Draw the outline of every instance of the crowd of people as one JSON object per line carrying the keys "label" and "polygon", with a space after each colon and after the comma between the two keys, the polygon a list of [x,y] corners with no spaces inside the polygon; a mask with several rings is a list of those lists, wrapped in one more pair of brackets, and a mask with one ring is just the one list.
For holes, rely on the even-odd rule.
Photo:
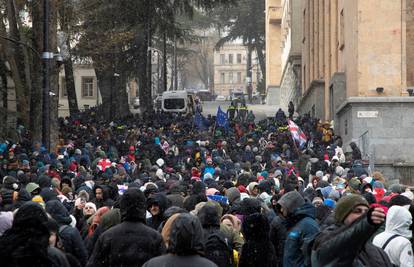
{"label": "crowd of people", "polygon": [[[208,127],[201,131],[194,122],[194,117],[155,113],[131,116],[107,123],[92,109],[74,117],[60,119],[60,139],[56,146],[48,150],[38,142],[32,142],[27,131],[20,127],[17,140],[1,140],[0,145],[0,252],[1,266],[112,266],[261,266],[265,267],[324,266],[413,266],[412,215],[414,211],[413,193],[403,185],[388,183],[389,178],[376,171],[366,170],[360,151],[354,142],[346,148],[329,122],[322,122],[306,114],[300,117],[290,105],[288,114],[279,109],[274,117],[259,121],[252,119],[237,119],[232,110],[228,127],[219,127],[212,116],[207,117]],[[288,126],[290,120],[296,123],[306,136],[306,144],[297,143]]]}

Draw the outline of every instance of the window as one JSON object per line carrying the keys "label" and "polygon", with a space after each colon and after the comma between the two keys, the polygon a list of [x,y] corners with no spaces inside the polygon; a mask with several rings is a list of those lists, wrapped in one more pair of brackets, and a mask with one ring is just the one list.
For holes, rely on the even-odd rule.
{"label": "window", "polygon": [[225,64],[225,55],[224,54],[220,54],[220,64]]}
{"label": "window", "polygon": [[90,105],[84,105],[84,109],[87,110],[90,108]]}
{"label": "window", "polygon": [[92,77],[82,77],[82,97],[93,97],[94,95],[94,78]]}
{"label": "window", "polygon": [[225,82],[225,73],[221,73],[220,76],[220,83],[224,84]]}
{"label": "window", "polygon": [[65,98],[69,95],[67,93],[66,82],[65,77],[61,77],[61,86],[60,84],[61,92],[61,97]]}
{"label": "window", "polygon": [[241,84],[240,83],[242,82],[241,73],[242,72],[237,72],[237,83]]}
{"label": "window", "polygon": [[237,63],[240,64],[242,63],[242,55],[241,54],[237,54]]}
{"label": "window", "polygon": [[229,64],[233,64],[233,54],[229,54]]}
{"label": "window", "polygon": [[232,84],[233,84],[233,74],[231,71],[229,74],[229,83]]}

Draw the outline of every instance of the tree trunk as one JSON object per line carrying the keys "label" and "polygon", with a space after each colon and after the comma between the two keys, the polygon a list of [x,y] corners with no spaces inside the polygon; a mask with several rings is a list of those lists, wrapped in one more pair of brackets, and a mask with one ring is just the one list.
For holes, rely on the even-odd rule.
{"label": "tree trunk", "polygon": [[[111,80],[111,75],[110,71],[106,70],[103,70],[99,68],[95,67],[95,71],[100,92],[102,99],[101,112],[106,121],[110,119],[110,102]],[[93,62],[97,62],[95,58]]]}
{"label": "tree trunk", "polygon": [[79,109],[77,99],[73,69],[73,65],[71,57],[71,53],[69,51],[69,56],[64,62],[65,77],[65,81],[68,99],[69,111],[71,116],[75,115],[75,114],[79,113]]}
{"label": "tree trunk", "polygon": [[256,45],[256,50],[259,63],[261,72],[262,74],[262,79],[265,80],[266,80],[266,67],[265,56],[263,52],[263,47],[260,43],[260,45]]}
{"label": "tree trunk", "polygon": [[129,115],[130,114],[128,98],[128,93],[127,95],[126,89],[127,77],[125,73],[121,73],[119,77],[115,80],[116,82],[114,88],[115,96],[116,96],[113,102],[115,107],[115,118],[122,118]]}
{"label": "tree trunk", "polygon": [[[57,68],[56,61],[52,60],[50,68],[50,90],[54,95],[50,97],[50,150],[53,151],[55,150],[58,143],[59,137],[58,109],[59,95],[59,88],[58,79],[59,69]],[[52,53],[57,51],[57,0],[51,0],[50,3],[49,42],[49,48]]]}
{"label": "tree trunk", "polygon": [[[32,57],[34,67],[32,74],[32,89],[30,95],[30,124],[29,128],[31,133],[32,142],[41,142],[42,138],[42,76],[43,70],[41,58],[34,56]],[[43,23],[42,25],[43,17],[43,1],[32,1],[32,26],[33,24],[32,33],[33,41],[32,45],[35,50],[39,51],[43,51]]]}
{"label": "tree trunk", "polygon": [[0,109],[1,114],[0,115],[0,138],[6,138],[7,127],[8,123],[7,121],[8,117],[8,96],[7,75],[7,71],[4,58],[4,54],[0,52],[0,89],[1,99],[2,105]]}
{"label": "tree trunk", "polygon": [[77,99],[75,84],[73,70],[73,66],[71,48],[71,43],[70,45],[71,38],[71,34],[69,30],[69,20],[68,15],[66,11],[67,9],[66,2],[61,3],[61,7],[59,10],[60,19],[61,25],[60,24],[61,29],[67,36],[66,44],[68,51],[68,57],[64,60],[65,80],[68,102],[70,115],[72,116],[79,113],[79,109]]}
{"label": "tree trunk", "polygon": [[253,50],[251,45],[249,44],[247,47],[248,51],[247,56],[247,73],[246,77],[248,78],[247,85],[247,91],[249,103],[252,103],[252,50]]}
{"label": "tree trunk", "polygon": [[[9,62],[12,73],[12,77],[15,83],[15,88],[16,94],[18,118],[20,123],[27,127],[29,122],[28,95],[27,88],[25,84],[24,75],[25,66],[24,66],[22,54],[23,54],[17,42],[10,42],[3,39],[2,41],[5,52],[6,50],[7,61]],[[14,2],[13,0],[7,0],[7,8],[8,26],[10,34],[9,35],[10,38],[19,42],[20,40],[20,35],[17,26],[17,21],[15,9]],[[2,36],[7,36],[6,29],[3,20],[0,23],[0,32]]]}

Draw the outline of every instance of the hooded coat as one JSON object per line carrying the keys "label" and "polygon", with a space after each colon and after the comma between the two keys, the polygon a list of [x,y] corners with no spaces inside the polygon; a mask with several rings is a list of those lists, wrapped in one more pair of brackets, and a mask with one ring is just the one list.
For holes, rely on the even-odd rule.
{"label": "hooded coat", "polygon": [[410,239],[412,236],[412,232],[409,228],[412,223],[412,217],[410,213],[406,208],[398,206],[392,206],[389,210],[387,214],[386,222],[385,231],[376,236],[373,241],[374,245],[382,248],[384,245],[392,236],[397,235],[397,237],[393,238],[384,249],[393,264],[397,266],[404,266],[402,267],[414,266],[412,246],[411,245]]}
{"label": "hooded coat", "polygon": [[141,266],[147,261],[152,258],[164,254],[165,248],[161,235],[153,229],[145,225],[146,203],[144,194],[137,189],[132,188],[127,190],[121,198],[120,203],[120,207],[122,223],[112,227],[101,235],[96,243],[92,254],[88,262],[87,266],[93,267],[108,266],[121,266],[125,267],[132,266]]}
{"label": "hooded coat", "polygon": [[144,267],[162,267],[166,266],[171,267],[191,267],[195,266],[200,267],[215,267],[217,265],[207,259],[200,256],[204,250],[202,241],[203,239],[203,234],[202,227],[198,219],[194,216],[187,213],[179,214],[174,220],[172,224],[169,238],[168,251],[172,254],[156,257],[144,264]]}
{"label": "hooded coat", "polygon": [[147,220],[147,225],[156,230],[157,230],[163,221],[164,219],[164,213],[170,206],[170,201],[167,197],[167,196],[161,193],[158,193],[148,198],[147,203],[148,210],[151,206],[151,205],[155,204],[159,206],[159,212],[157,215],[153,216]]}
{"label": "hooded coat", "polygon": [[42,207],[38,204],[32,202],[28,202],[21,206],[15,216],[12,227],[4,233],[4,235],[0,237],[0,250],[1,266],[7,267],[40,266],[52,266],[52,261],[49,259],[47,250],[49,245],[49,231],[46,225],[48,218]]}
{"label": "hooded coat", "polygon": [[68,211],[59,200],[52,200],[46,203],[46,210],[51,216],[59,225],[59,236],[61,239],[64,247],[64,251],[71,254],[78,259],[80,263],[84,266],[86,264],[88,256],[87,250],[85,245],[78,230],[70,226],[72,220]]}

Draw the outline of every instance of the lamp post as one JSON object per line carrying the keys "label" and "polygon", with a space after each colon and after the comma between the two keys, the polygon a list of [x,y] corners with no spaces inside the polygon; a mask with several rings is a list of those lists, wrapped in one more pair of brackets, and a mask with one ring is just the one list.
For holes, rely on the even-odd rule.
{"label": "lamp post", "polygon": [[42,143],[48,151],[50,148],[50,98],[49,94],[50,88],[50,61],[53,60],[53,52],[49,52],[49,17],[50,13],[49,2],[48,0],[44,0],[43,3],[44,4],[43,9],[44,14],[43,27],[43,51],[42,55],[43,67],[43,91],[42,120]]}

